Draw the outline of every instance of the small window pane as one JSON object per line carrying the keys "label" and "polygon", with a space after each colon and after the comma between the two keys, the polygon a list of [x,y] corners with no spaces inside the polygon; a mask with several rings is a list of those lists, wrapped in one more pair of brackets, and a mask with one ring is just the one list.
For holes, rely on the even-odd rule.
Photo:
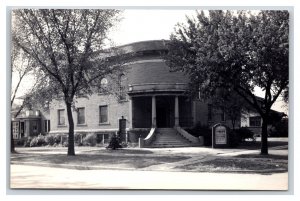
{"label": "small window pane", "polygon": [[78,124],[84,124],[85,122],[85,108],[78,108]]}
{"label": "small window pane", "polygon": [[108,113],[107,106],[101,106],[99,107],[100,119],[100,123],[103,123],[108,122]]}
{"label": "small window pane", "polygon": [[255,116],[257,117],[251,117],[249,118],[250,122],[249,122],[251,127],[260,127],[261,125],[261,117],[259,116]]}

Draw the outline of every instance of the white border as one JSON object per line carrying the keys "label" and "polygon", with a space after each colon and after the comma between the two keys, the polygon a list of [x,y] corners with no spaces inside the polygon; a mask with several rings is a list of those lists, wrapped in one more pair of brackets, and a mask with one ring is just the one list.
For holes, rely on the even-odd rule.
{"label": "white border", "polygon": [[[294,46],[294,55],[299,55],[299,39],[295,37],[300,36],[299,29],[299,18],[300,12],[299,5],[299,1],[295,0],[283,1],[285,0],[254,0],[250,1],[232,0],[183,0],[172,0],[168,1],[158,0],[147,1],[135,0],[113,0],[115,1],[107,0],[88,0],[84,1],[80,0],[45,0],[41,1],[33,0],[1,0],[0,5],[1,35],[0,39],[2,44],[0,61],[1,61],[0,85],[2,93],[6,91],[10,88],[10,84],[5,80],[9,78],[9,75],[5,68],[7,60],[10,59],[6,50],[8,49],[3,47],[9,39],[7,36],[8,21],[6,18],[7,6],[21,6],[26,7],[30,6],[43,7],[62,7],[60,6],[73,7],[81,6],[86,7],[103,6],[123,8],[130,6],[141,6],[145,9],[145,6],[168,6],[172,8],[175,6],[180,6],[179,9],[183,7],[188,8],[191,6],[207,6],[207,10],[213,6],[220,8],[238,6],[250,6],[250,9],[259,6],[266,6],[266,8],[273,8],[278,5],[278,9],[283,6],[294,6],[294,44],[298,44]],[[295,160],[294,169],[294,195],[285,195],[279,196],[274,192],[261,193],[241,192],[214,192],[202,193],[198,191],[193,191],[183,192],[179,191],[175,192],[171,191],[164,192],[160,191],[153,192],[149,191],[144,192],[140,191],[91,191],[88,199],[92,200],[107,199],[112,199],[111,195],[118,195],[112,198],[120,200],[155,200],[163,197],[161,195],[169,195],[163,199],[172,200],[181,200],[185,198],[180,195],[187,197],[190,200],[221,200],[225,201],[244,200],[254,200],[260,199],[276,201],[289,200],[300,200],[298,191],[299,187],[299,160]],[[57,194],[66,194],[62,191],[52,192],[43,191],[41,195],[35,196],[17,196],[7,195],[6,177],[7,179],[6,170],[7,166],[1,165],[1,189],[0,200],[13,200],[17,199],[28,200],[40,200],[46,198],[42,195]],[[5,135],[7,127],[6,125],[9,118],[7,114],[8,108],[3,106],[9,106],[9,93],[6,92],[7,99],[1,98],[1,134]],[[52,200],[57,198],[64,199],[80,200],[83,198],[77,195],[76,191],[68,192],[68,197],[54,196],[48,197]],[[0,142],[1,156],[1,161],[6,161],[8,150],[6,145],[7,141],[2,139]],[[290,126],[290,131],[294,131],[294,145],[299,144],[299,127],[296,123]],[[290,122],[295,117],[294,122],[299,122],[299,114],[296,112],[300,112],[298,104],[291,108]],[[291,81],[291,90],[294,85],[294,99],[290,101],[290,105],[299,101],[299,92],[297,92],[298,78],[293,84]],[[299,56],[294,56],[294,62],[293,77],[299,78]],[[31,193],[19,191],[17,194],[41,194],[36,192]],[[299,153],[299,146],[294,146],[294,153]],[[97,194],[103,194],[100,199]],[[295,159],[289,156],[290,161]],[[203,194],[199,199],[199,194]],[[252,194],[246,196],[244,194]],[[6,75],[5,79],[2,78]]]}

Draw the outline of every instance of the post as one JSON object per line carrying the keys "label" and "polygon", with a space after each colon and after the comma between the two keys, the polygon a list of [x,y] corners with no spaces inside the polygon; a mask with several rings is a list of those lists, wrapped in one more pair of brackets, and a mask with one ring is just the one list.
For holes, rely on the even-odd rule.
{"label": "post", "polygon": [[179,127],[179,105],[178,96],[175,96],[175,125],[173,126],[178,127]]}
{"label": "post", "polygon": [[191,108],[192,112],[191,110],[192,114],[192,124],[193,126],[196,125],[196,103],[193,99],[191,102]]}
{"label": "post", "polygon": [[152,128],[156,128],[156,97],[154,96],[152,96]]}
{"label": "post", "polygon": [[129,97],[129,120],[128,118],[129,122],[129,129],[132,129],[133,127],[133,110],[132,112],[133,108],[133,98],[131,97]]}

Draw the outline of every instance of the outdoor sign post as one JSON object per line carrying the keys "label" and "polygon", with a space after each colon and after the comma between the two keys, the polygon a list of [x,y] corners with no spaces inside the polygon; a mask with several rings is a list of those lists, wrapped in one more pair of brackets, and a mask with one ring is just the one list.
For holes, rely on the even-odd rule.
{"label": "outdoor sign post", "polygon": [[229,146],[229,135],[227,126],[224,125],[220,123],[218,123],[212,127],[212,148],[224,148]]}

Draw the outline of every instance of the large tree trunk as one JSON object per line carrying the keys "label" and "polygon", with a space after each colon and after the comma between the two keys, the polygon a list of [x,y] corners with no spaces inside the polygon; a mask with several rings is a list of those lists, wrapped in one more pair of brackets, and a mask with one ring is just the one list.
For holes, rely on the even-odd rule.
{"label": "large tree trunk", "polygon": [[261,155],[268,155],[268,134],[267,130],[268,120],[268,115],[265,115],[267,116],[263,118],[262,126],[261,141]]}
{"label": "large tree trunk", "polygon": [[74,123],[72,114],[72,110],[71,103],[69,103],[66,101],[67,114],[69,126],[68,144],[68,153],[67,155],[73,156],[75,155],[74,140]]}

